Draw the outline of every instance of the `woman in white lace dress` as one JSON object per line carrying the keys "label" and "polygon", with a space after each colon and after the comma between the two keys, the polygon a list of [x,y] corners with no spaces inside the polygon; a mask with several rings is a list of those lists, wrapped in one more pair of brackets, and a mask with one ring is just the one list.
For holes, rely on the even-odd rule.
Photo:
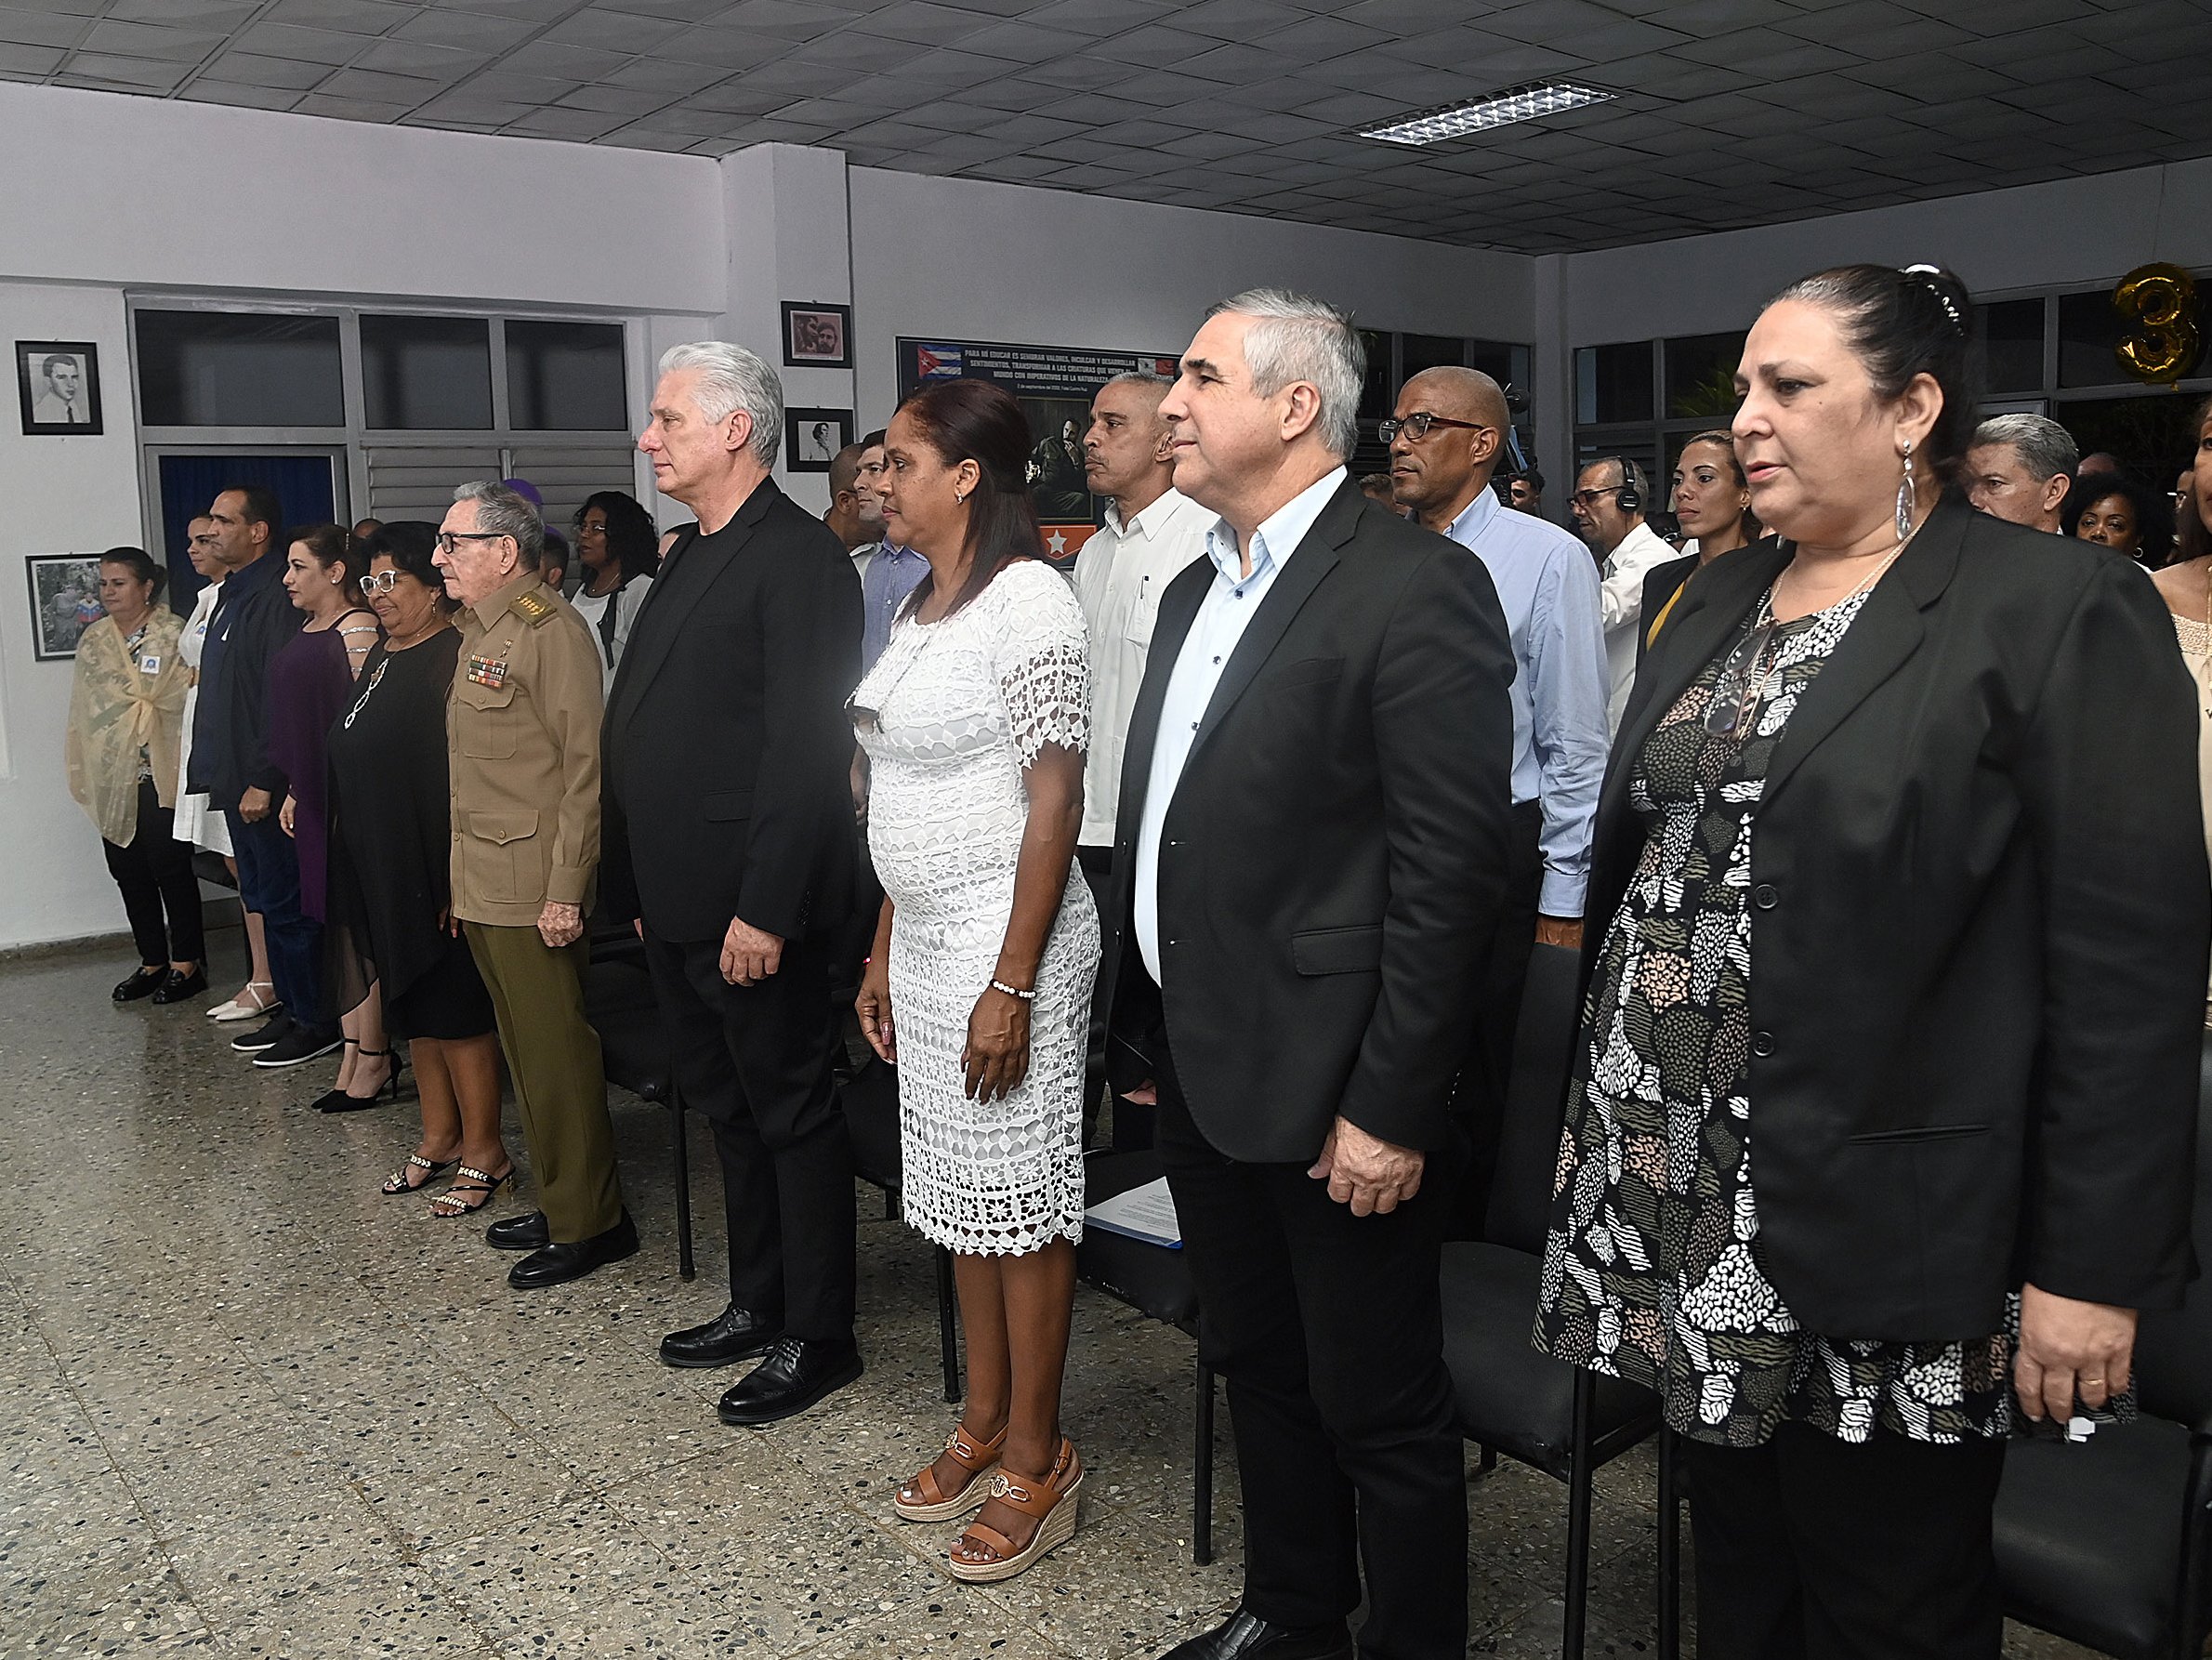
{"label": "woman in white lace dress", "polygon": [[1081,1131],[1087,1012],[1099,951],[1097,914],[1086,882],[1071,873],[1089,723],[1084,620],[1068,583],[1046,563],[1025,485],[1027,425],[1012,396],[989,383],[961,380],[931,388],[902,404],[887,433],[886,534],[925,555],[931,569],[896,621],[888,648],[853,694],[855,723],[870,763],[869,846],[887,895],[857,1006],[862,1032],[900,1075],[904,1214],[923,1234],[954,1253],[970,1379],[966,1413],[941,1456],[899,1489],[897,1509],[910,1521],[942,1521],[981,1510],[950,1552],[951,1573],[970,1581],[1007,1579],[1073,1532],[1083,1467],[1057,1420],[1084,1206]]}

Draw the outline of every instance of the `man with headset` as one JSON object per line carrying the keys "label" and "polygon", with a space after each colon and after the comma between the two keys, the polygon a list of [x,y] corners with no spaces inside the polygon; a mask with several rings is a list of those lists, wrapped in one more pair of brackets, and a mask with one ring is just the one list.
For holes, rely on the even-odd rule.
{"label": "man with headset", "polygon": [[1576,529],[1601,562],[1601,613],[1611,683],[1608,714],[1610,727],[1617,732],[1634,679],[1645,573],[1655,564],[1677,557],[1677,550],[1656,534],[1645,520],[1650,487],[1642,468],[1626,456],[1606,456],[1588,463],[1582,468],[1569,503]]}

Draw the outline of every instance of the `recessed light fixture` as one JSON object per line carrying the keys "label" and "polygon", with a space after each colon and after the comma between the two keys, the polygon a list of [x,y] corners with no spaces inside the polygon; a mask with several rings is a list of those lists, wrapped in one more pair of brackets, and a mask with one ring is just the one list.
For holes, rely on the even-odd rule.
{"label": "recessed light fixture", "polygon": [[1582,85],[1563,82],[1531,84],[1507,88],[1468,103],[1446,107],[1359,132],[1361,137],[1410,147],[1425,146],[1613,99],[1616,93]]}

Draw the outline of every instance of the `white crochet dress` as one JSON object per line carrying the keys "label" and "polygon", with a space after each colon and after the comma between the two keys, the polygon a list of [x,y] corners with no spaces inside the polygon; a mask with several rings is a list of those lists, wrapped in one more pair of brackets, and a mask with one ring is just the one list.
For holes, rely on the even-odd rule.
{"label": "white crochet dress", "polygon": [[1081,1131],[1088,1013],[1100,949],[1097,912],[1082,873],[1072,866],[1031,1005],[1031,1062],[1025,1081],[1004,1100],[967,1100],[960,1059],[973,1006],[989,986],[1011,915],[1016,868],[1028,810],[1021,773],[1047,743],[1080,753],[1090,741],[1085,623],[1068,581],[1040,560],[1010,564],[966,608],[933,625],[902,618],[853,698],[857,729],[872,765],[867,834],[876,873],[895,907],[889,973],[901,1103],[904,1216],[922,1234],[959,1254],[1027,1254],[1058,1238],[1080,1239],[1084,1209]]}

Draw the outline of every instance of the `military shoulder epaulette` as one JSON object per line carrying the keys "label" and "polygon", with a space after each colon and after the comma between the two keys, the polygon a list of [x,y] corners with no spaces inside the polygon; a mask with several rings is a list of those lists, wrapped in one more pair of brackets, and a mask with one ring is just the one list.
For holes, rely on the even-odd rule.
{"label": "military shoulder epaulette", "polygon": [[541,626],[556,613],[556,608],[548,599],[537,593],[522,593],[512,601],[512,608],[533,627]]}

